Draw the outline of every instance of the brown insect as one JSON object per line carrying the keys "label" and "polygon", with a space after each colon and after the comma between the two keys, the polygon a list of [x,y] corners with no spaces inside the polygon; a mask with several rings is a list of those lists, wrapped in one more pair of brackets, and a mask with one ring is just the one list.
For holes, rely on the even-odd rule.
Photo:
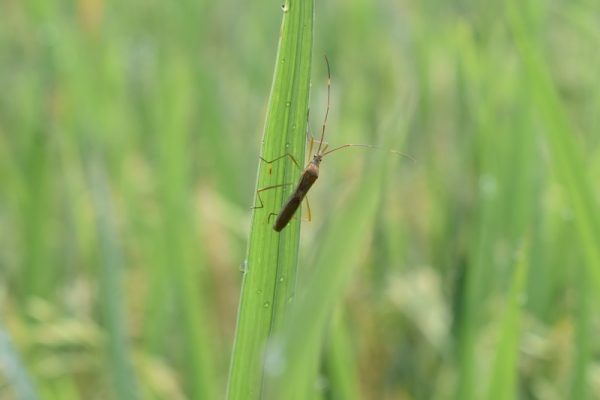
{"label": "brown insect", "polygon": [[[300,206],[310,189],[319,177],[319,172],[320,164],[324,156],[343,148],[352,147],[365,147],[376,148],[376,146],[361,144],[345,144],[328,151],[326,151],[328,146],[324,141],[325,130],[330,107],[330,96],[331,78],[329,61],[325,55],[325,59],[327,66],[328,77],[327,90],[327,106],[321,133],[319,144],[317,150],[309,164],[305,167],[299,182],[294,191],[286,201],[279,214],[271,213],[268,218],[270,220],[270,216],[277,215],[273,229],[278,232],[285,228]],[[269,186],[261,189],[257,190],[257,196],[261,205],[253,208],[263,208],[264,205],[260,196],[260,192],[279,187],[292,185],[288,183]],[[301,167],[291,154],[287,153],[275,159],[268,161],[261,157],[259,158],[264,162],[270,164],[288,156],[300,170]],[[310,219],[310,207],[307,201],[308,214]],[[311,137],[311,143],[309,153],[312,151],[313,141]]]}

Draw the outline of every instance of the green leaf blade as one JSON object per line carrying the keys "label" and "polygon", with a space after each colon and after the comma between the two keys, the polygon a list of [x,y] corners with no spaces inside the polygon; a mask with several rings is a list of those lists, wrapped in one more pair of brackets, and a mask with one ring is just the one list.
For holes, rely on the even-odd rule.
{"label": "green leaf blade", "polygon": [[[294,291],[300,231],[299,217],[294,219],[281,233],[273,231],[271,213],[277,212],[297,182],[300,172],[287,156],[269,166],[259,161],[256,189],[283,184],[288,185],[263,192],[263,207],[255,209],[252,218],[251,229],[239,308],[237,325],[228,386],[228,399],[252,399],[261,397],[264,351],[267,340],[282,320]],[[304,159],[306,139],[306,117],[309,95],[313,31],[313,0],[295,2],[288,1],[283,7],[284,13],[276,65],[265,125],[261,155],[266,160],[272,160],[288,153],[301,164]]]}

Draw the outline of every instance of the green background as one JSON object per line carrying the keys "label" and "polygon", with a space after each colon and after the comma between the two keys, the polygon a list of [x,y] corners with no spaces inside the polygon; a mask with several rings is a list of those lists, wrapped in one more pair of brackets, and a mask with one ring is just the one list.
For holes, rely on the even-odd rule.
{"label": "green background", "polygon": [[[416,399],[476,398],[573,399],[596,398],[600,389],[597,292],[600,288],[600,214],[598,210],[600,83],[600,3],[590,0],[556,1],[336,1],[316,2],[310,124],[313,134],[319,131],[326,104],[326,53],[332,66],[332,100],[326,139],[332,146],[346,143],[393,144],[416,161],[390,154],[384,189],[378,196],[377,217],[360,238],[361,252],[325,335],[315,398]],[[0,9],[0,398],[86,399],[139,398],[149,399],[222,398],[225,392],[262,133],[275,60],[282,10],[277,2],[191,1],[5,1]],[[324,159],[319,180],[311,192],[312,222],[302,222],[298,290],[321,248],[323,235],[334,217],[351,224],[361,204],[347,204],[361,177],[369,176],[369,149],[343,150]],[[331,251],[324,251],[319,268],[335,261]],[[336,235],[342,252],[345,242],[343,229]]]}

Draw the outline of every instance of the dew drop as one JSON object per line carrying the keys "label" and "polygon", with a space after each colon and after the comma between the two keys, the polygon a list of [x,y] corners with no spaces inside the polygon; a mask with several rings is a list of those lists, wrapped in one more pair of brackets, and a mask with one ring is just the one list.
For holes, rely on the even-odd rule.
{"label": "dew drop", "polygon": [[265,302],[263,305],[263,306],[265,309],[270,307],[270,302]]}
{"label": "dew drop", "polygon": [[246,258],[240,265],[240,271],[244,274],[246,274],[248,270],[248,261]]}

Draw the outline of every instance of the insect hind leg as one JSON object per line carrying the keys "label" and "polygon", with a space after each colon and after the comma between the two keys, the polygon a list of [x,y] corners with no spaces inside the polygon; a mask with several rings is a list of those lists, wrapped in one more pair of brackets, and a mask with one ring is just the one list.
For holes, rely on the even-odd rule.
{"label": "insect hind leg", "polygon": [[310,206],[308,198],[308,196],[304,196],[306,197],[304,198],[307,210],[307,216],[305,220],[305,221],[310,222],[312,221],[312,215]]}
{"label": "insect hind leg", "polygon": [[289,183],[283,183],[285,184],[280,184],[268,186],[257,190],[256,192],[257,198],[260,204],[259,206],[254,206],[250,208],[252,209],[259,209],[264,208],[264,203],[259,193],[269,190],[281,187],[289,186],[293,184]]}
{"label": "insect hind leg", "polygon": [[[304,203],[306,204],[307,214],[306,218],[303,218],[304,221],[311,222],[312,220],[312,215],[310,205],[307,197],[304,198]],[[270,212],[267,218],[267,223],[271,224],[271,218],[279,215],[278,213]],[[296,219],[296,217],[292,217],[292,219]]]}
{"label": "insect hind leg", "polygon": [[267,223],[270,224],[271,222],[271,217],[279,215],[280,214],[276,213],[271,212],[271,214],[270,212],[267,219]]}

